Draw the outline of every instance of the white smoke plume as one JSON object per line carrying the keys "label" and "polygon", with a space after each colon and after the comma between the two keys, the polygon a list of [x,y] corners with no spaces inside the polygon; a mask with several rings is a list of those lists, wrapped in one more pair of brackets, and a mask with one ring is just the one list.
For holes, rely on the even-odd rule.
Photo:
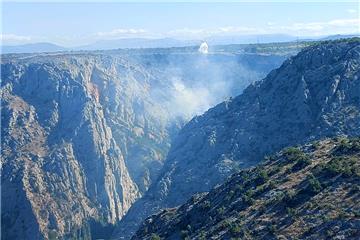
{"label": "white smoke plume", "polygon": [[208,89],[204,87],[198,86],[200,87],[187,87],[181,79],[177,77],[172,78],[173,90],[173,101],[172,105],[175,107],[173,110],[176,115],[183,115],[187,117],[191,117],[191,116],[203,113],[207,109],[211,107],[211,95]]}
{"label": "white smoke plume", "polygon": [[[277,60],[266,60],[271,62],[273,66],[265,67],[261,65],[257,66],[247,61],[256,61],[251,57],[244,60],[237,55],[233,54],[223,53],[203,54],[198,51],[196,52],[166,55],[155,59],[160,63],[155,67],[162,72],[160,83],[168,85],[166,87],[162,86],[157,89],[153,90],[152,96],[158,97],[165,96],[158,100],[166,107],[172,116],[177,117],[182,117],[186,119],[202,114],[210,108],[227,99],[241,94],[243,89],[252,82],[264,78],[266,73],[277,66]],[[168,91],[164,92],[167,87]]]}
{"label": "white smoke plume", "polygon": [[202,42],[198,50],[200,53],[204,54],[208,54],[208,47],[209,49],[207,42]]}

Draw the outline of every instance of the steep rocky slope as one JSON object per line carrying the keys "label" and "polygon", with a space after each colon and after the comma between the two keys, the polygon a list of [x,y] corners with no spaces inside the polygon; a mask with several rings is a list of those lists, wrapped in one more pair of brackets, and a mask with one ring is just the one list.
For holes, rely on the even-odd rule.
{"label": "steep rocky slope", "polygon": [[133,239],[358,239],[360,235],[360,139],[336,138],[338,139],[328,139],[298,147],[287,148],[280,152],[270,157],[262,164],[256,167],[241,171],[233,175],[222,185],[216,187],[208,193],[195,195],[185,204],[176,208],[166,209],[146,219]]}
{"label": "steep rocky slope", "polygon": [[[124,157],[132,150],[127,145],[147,152],[150,167],[160,167],[154,164],[164,156],[169,140],[169,133],[166,128],[166,117],[165,110],[152,103],[150,98],[146,99],[146,84],[149,88],[149,77],[138,67],[117,59],[100,56],[58,56],[50,57],[38,57],[2,64],[2,218],[7,228],[2,228],[4,238],[15,239],[37,239],[54,235],[62,236],[66,234],[84,236],[90,236],[87,219],[91,218],[104,223],[114,223],[122,217],[130,206],[141,194],[139,187],[143,185],[137,175],[139,171],[134,170]],[[140,156],[138,161],[132,164],[147,164]],[[148,143],[140,145],[132,142],[139,139]],[[165,119],[153,116],[155,112]],[[142,167],[144,172],[148,171],[146,167]],[[25,211],[21,206],[28,206]]]}
{"label": "steep rocky slope", "polygon": [[[232,78],[232,82],[243,86],[257,76],[263,76],[268,69],[277,66],[284,56],[257,56],[265,63],[254,66],[246,65],[247,62],[256,61],[256,55],[247,56],[216,54],[206,61],[206,56],[200,56],[197,52],[184,54],[181,59],[170,52],[160,55],[155,51],[164,51],[153,49],[142,53],[111,51],[39,54],[3,55],[1,66],[1,151],[2,175],[1,198],[2,236],[6,239],[76,238],[83,239],[108,237],[112,225],[122,218],[134,201],[142,195],[157,177],[169,148],[171,139],[187,118],[196,108],[184,113],[177,108],[183,97],[168,74],[181,77],[181,90],[185,90],[185,96],[195,88],[190,83],[200,78],[203,71],[227,59],[232,65],[255,74],[239,79]],[[209,79],[208,83],[222,79],[222,75],[218,75],[219,79]],[[221,96],[215,96],[211,101],[221,101]],[[174,95],[178,96],[178,101],[174,103]],[[202,111],[205,104],[199,106]],[[196,68],[200,63],[203,68]],[[227,93],[232,95],[236,91]]]}
{"label": "steep rocky slope", "polygon": [[198,192],[207,191],[216,184],[220,183],[236,169],[249,167],[255,164],[266,155],[278,151],[284,147],[303,143],[308,141],[341,134],[356,136],[360,135],[360,40],[356,39],[320,43],[302,50],[299,54],[284,62],[281,67],[269,73],[266,78],[249,86],[240,96],[224,102],[209,110],[201,116],[193,118],[180,132],[173,142],[161,175],[144,196],[133,205],[115,232],[114,238],[124,235],[129,236],[144,218],[164,207],[174,207],[185,202],[192,195]]}

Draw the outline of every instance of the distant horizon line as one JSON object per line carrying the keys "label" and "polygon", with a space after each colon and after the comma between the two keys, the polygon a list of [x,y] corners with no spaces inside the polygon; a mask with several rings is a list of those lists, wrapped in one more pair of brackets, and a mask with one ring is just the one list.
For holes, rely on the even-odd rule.
{"label": "distant horizon line", "polygon": [[[231,40],[231,38],[243,38],[250,37],[273,36],[282,36],[296,39],[292,40],[286,39],[277,41],[282,42],[293,41],[297,39],[302,40],[314,40],[328,37],[343,36],[353,36],[355,37],[360,36],[360,33],[346,33],[344,34],[340,33],[336,33],[328,35],[318,35],[298,36],[290,34],[282,33],[266,33],[262,34],[245,34],[229,36],[223,36],[219,35],[215,36],[211,36],[202,38],[184,39],[173,37],[146,37],[122,37],[110,39],[100,39],[93,41],[89,43],[85,43],[80,45],[63,45],[63,44],[51,41],[36,41],[21,43],[11,43],[3,44],[3,41],[0,41],[0,47],[13,47],[30,45],[43,44],[50,44],[55,45],[59,47],[66,48],[77,48],[89,46],[93,45],[97,43],[106,42],[114,42],[124,40],[172,40],[190,44],[190,43],[207,41],[207,42],[223,40],[225,41],[226,39]],[[257,39],[257,42],[240,43],[238,44],[261,43],[261,39]],[[262,43],[272,43],[267,41],[266,41]],[[233,42],[228,44],[234,44]]]}

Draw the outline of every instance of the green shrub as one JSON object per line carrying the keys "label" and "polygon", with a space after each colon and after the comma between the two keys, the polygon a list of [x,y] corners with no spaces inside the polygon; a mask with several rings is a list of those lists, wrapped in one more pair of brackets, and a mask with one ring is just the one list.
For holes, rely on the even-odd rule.
{"label": "green shrub", "polygon": [[264,214],[265,213],[267,209],[266,206],[262,205],[261,205],[258,210],[259,214]]}
{"label": "green shrub", "polygon": [[255,180],[255,184],[262,184],[266,183],[269,179],[269,177],[266,171],[264,170],[260,170],[257,172],[257,176]]}
{"label": "green shrub", "polygon": [[298,160],[296,162],[293,166],[292,169],[292,171],[298,171],[311,164],[311,161],[309,157],[305,155],[305,156],[302,157]]}
{"label": "green shrub", "polygon": [[360,169],[358,165],[357,166],[358,158],[359,157],[337,156],[332,158],[329,162],[318,165],[312,172],[316,175],[321,177],[321,176],[330,178],[335,177],[340,175],[343,177],[360,177]]}
{"label": "green shrub", "polygon": [[269,189],[274,189],[277,185],[275,181],[271,180],[268,185]]}
{"label": "green shrub", "polygon": [[206,232],[203,230],[202,230],[199,235],[199,240],[206,240]]}
{"label": "green shrub", "polygon": [[254,192],[254,191],[250,189],[249,191],[248,189],[248,191],[244,193],[243,200],[246,203],[250,205],[253,204],[254,200],[253,198]]}
{"label": "green shrub", "polygon": [[267,230],[268,228],[268,231],[272,234],[274,234],[276,231],[276,225],[272,224],[269,224]]}
{"label": "green shrub", "polygon": [[242,229],[240,224],[236,223],[233,223],[230,228],[230,232],[233,234],[237,234],[241,232]]}
{"label": "green shrub", "polygon": [[342,220],[346,219],[348,216],[348,214],[342,209],[340,209],[338,213],[338,218]]}
{"label": "green shrub", "polygon": [[280,172],[281,168],[279,165],[274,165],[270,170],[268,174],[271,176],[275,174]]}
{"label": "green shrub", "polygon": [[187,230],[182,230],[180,233],[180,234],[183,240],[184,239],[188,239],[189,231]]}
{"label": "green shrub", "polygon": [[340,139],[340,142],[338,146],[334,149],[333,153],[334,155],[351,154],[360,152],[360,138],[356,138],[350,139],[342,138],[344,139]]}
{"label": "green shrub", "polygon": [[243,190],[243,186],[240,184],[236,184],[234,188],[236,192],[242,192]]}
{"label": "green shrub", "polygon": [[201,204],[201,207],[204,209],[208,209],[212,206],[211,205],[210,201],[206,200]]}
{"label": "green shrub", "polygon": [[267,186],[263,185],[260,185],[256,187],[256,195],[260,194],[264,192]]}
{"label": "green shrub", "polygon": [[231,226],[231,222],[227,219],[223,220],[220,224],[220,228],[223,229],[229,228]]}
{"label": "green shrub", "polygon": [[235,194],[234,190],[230,190],[228,194],[225,196],[225,200],[228,201],[233,198]]}
{"label": "green shrub", "polygon": [[192,228],[190,224],[188,224],[187,227],[188,232],[192,232]]}
{"label": "green shrub", "polygon": [[359,219],[360,217],[360,210],[358,210],[354,209],[353,212],[355,218]]}
{"label": "green shrub", "polygon": [[292,189],[289,190],[284,193],[284,200],[286,201],[290,201],[294,200],[294,199],[296,196],[296,191]]}
{"label": "green shrub", "polygon": [[297,213],[296,209],[288,207],[289,208],[286,208],[287,215],[290,217],[294,217]]}
{"label": "green shrub", "polygon": [[273,155],[269,155],[271,156],[266,156],[264,157],[265,161],[270,161],[271,162],[275,161],[276,157]]}
{"label": "green shrub", "polygon": [[324,223],[331,221],[331,220],[330,216],[326,214],[322,214],[320,217]]}
{"label": "green shrub", "polygon": [[315,141],[313,142],[313,146],[315,149],[319,149],[320,145],[320,142],[319,141]]}
{"label": "green shrub", "polygon": [[160,236],[154,233],[151,235],[151,240],[161,240]]}
{"label": "green shrub", "polygon": [[331,229],[329,229],[325,231],[325,236],[330,239],[331,239],[331,238],[333,235],[333,233]]}
{"label": "green shrub", "polygon": [[320,192],[322,188],[321,184],[316,177],[313,176],[315,175],[310,174],[308,178],[309,184],[309,189],[312,193],[316,193]]}
{"label": "green shrub", "polygon": [[290,148],[286,148],[283,153],[287,159],[291,162],[297,162],[301,160],[304,161],[308,161],[309,159],[309,157],[303,152],[298,148],[294,147],[288,147]]}
{"label": "green shrub", "polygon": [[221,207],[217,209],[217,213],[220,215],[223,215],[225,212],[225,207]]}

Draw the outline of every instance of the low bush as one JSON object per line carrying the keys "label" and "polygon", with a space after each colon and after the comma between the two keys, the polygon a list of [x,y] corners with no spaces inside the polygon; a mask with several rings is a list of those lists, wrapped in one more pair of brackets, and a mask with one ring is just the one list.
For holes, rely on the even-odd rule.
{"label": "low bush", "polygon": [[319,193],[322,189],[321,183],[318,180],[314,175],[310,174],[308,178],[309,183],[309,187],[308,190],[312,193]]}
{"label": "low bush", "polygon": [[320,166],[320,169],[317,169],[317,172],[328,177],[334,177],[340,175],[344,177],[353,177],[360,176],[359,168],[357,167],[356,166],[358,159],[355,157],[348,157],[340,156],[332,158],[329,162],[328,162]]}
{"label": "low bush", "polygon": [[259,170],[257,173],[256,179],[255,180],[255,184],[260,185],[266,183],[269,179],[269,177],[266,171],[264,170]]}
{"label": "low bush", "polygon": [[340,139],[340,142],[338,146],[334,148],[333,154],[336,155],[351,154],[360,152],[360,138],[355,138],[351,139]]}
{"label": "low bush", "polygon": [[288,147],[290,148],[286,148],[283,153],[287,159],[291,162],[300,162],[298,161],[306,162],[310,161],[308,156],[302,151],[298,148],[294,147]]}
{"label": "low bush", "polygon": [[292,170],[293,171],[298,171],[302,169],[311,164],[311,161],[309,157],[306,156],[301,158],[293,165]]}
{"label": "low bush", "polygon": [[232,223],[230,227],[230,233],[234,234],[235,235],[241,232],[242,229],[240,224],[238,223]]}
{"label": "low bush", "polygon": [[151,235],[151,240],[161,240],[160,236],[154,233]]}

